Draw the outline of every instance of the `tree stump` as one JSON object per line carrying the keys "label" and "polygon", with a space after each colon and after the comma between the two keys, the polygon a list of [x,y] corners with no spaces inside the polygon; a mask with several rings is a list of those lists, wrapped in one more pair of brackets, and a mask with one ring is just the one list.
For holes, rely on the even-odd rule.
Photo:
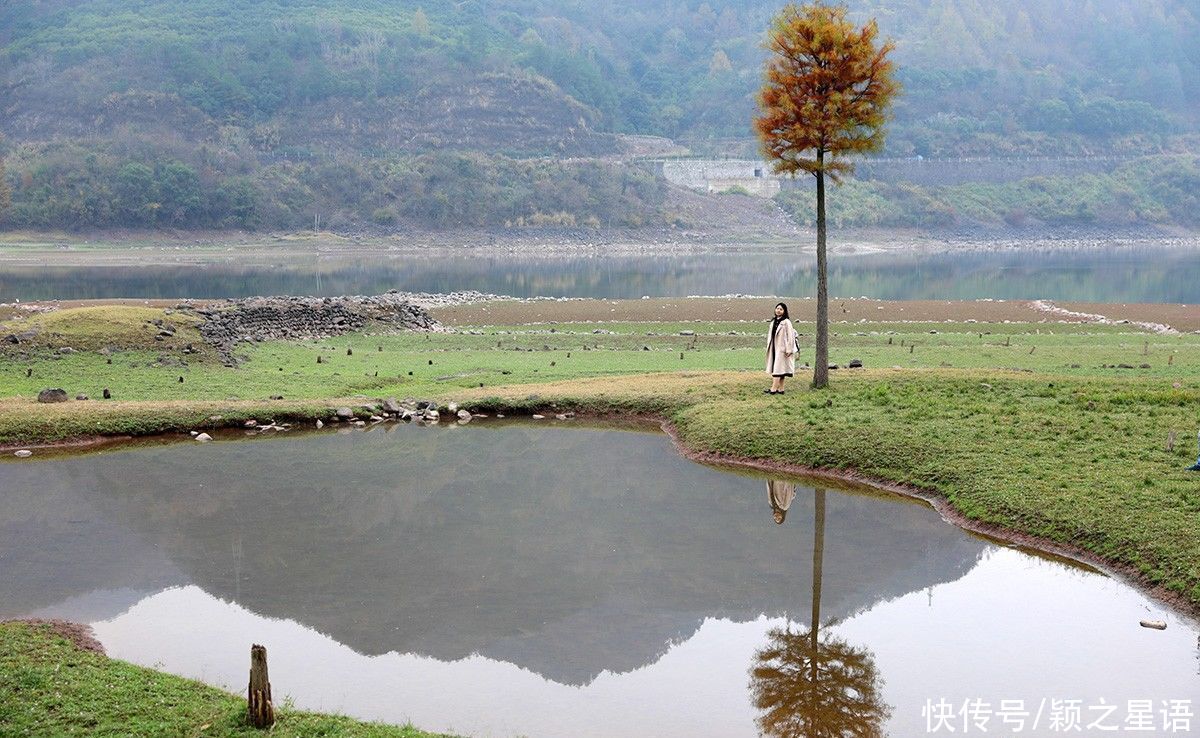
{"label": "tree stump", "polygon": [[262,729],[272,727],[275,722],[274,710],[271,695],[271,688],[268,676],[267,657],[265,646],[254,644],[251,649],[251,663],[248,692],[248,715],[250,723],[256,728]]}

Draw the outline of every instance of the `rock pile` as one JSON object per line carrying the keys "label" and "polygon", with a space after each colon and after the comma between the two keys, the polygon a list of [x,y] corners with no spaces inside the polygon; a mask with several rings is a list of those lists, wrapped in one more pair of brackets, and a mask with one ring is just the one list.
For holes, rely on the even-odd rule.
{"label": "rock pile", "polygon": [[181,309],[190,309],[204,320],[199,329],[205,340],[219,350],[225,360],[231,360],[234,348],[238,342],[258,342],[274,340],[324,338],[362,329],[373,323],[387,330],[436,331],[441,326],[422,308],[400,292],[375,296],[311,297],[286,296],[278,297],[259,297],[231,300],[224,305],[195,308],[180,304]]}

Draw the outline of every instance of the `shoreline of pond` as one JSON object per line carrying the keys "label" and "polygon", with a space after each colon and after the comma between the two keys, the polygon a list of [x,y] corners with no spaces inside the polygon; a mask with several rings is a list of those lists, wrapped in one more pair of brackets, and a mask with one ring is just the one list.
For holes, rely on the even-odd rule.
{"label": "shoreline of pond", "polygon": [[[555,416],[566,408],[552,402],[541,409],[526,402],[502,403],[490,398],[482,403],[467,401],[461,407],[481,407],[489,412],[468,422],[480,426],[526,424],[561,427],[570,432],[567,426],[616,430],[661,431],[671,439],[673,447],[680,456],[697,463],[739,471],[779,473],[803,481],[822,481],[863,488],[926,503],[948,524],[1000,544],[1052,558],[1065,559],[1117,579],[1134,590],[1167,607],[1189,622],[1200,624],[1200,603],[1148,580],[1134,566],[1121,564],[1087,549],[1016,529],[970,518],[945,495],[929,489],[864,473],[852,468],[815,467],[779,459],[760,458],[715,452],[694,447],[684,438],[668,413],[662,410],[596,409],[573,411],[569,418]],[[281,415],[269,403],[255,403],[256,407],[272,410],[273,423],[328,422],[323,428],[310,426],[267,433],[246,425],[255,408],[243,407],[246,417],[227,417],[203,427],[192,424],[165,426],[145,435],[89,436],[44,444],[0,445],[0,452],[7,454],[17,448],[47,450],[48,455],[36,454],[39,459],[150,445],[197,443],[193,434],[199,429],[217,433],[214,441],[236,442],[253,438],[274,438],[328,432],[373,432],[377,427],[412,422],[446,430],[456,423],[407,421],[392,417],[357,425],[357,421],[338,421],[336,406],[297,415]],[[439,410],[451,418],[450,403],[438,403]]]}

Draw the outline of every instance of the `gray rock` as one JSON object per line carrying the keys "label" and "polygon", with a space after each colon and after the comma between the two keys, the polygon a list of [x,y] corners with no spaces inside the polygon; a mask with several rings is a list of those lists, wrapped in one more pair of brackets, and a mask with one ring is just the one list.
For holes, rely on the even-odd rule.
{"label": "gray rock", "polygon": [[14,456],[21,458],[27,458],[33,455],[32,451],[25,449],[15,451]]}
{"label": "gray rock", "polygon": [[545,416],[540,414],[533,414],[530,418],[537,420],[544,419]]}
{"label": "gray rock", "polygon": [[382,408],[385,412],[393,414],[399,414],[403,409],[400,403],[394,398],[387,398],[382,404]]}
{"label": "gray rock", "polygon": [[205,433],[200,433],[195,436],[195,440],[199,442],[209,442],[213,440],[209,434]]}
{"label": "gray rock", "polygon": [[87,401],[89,400],[89,396],[85,394],[81,393],[77,395],[75,399],[78,401]]}
{"label": "gray rock", "polygon": [[50,388],[40,391],[36,400],[40,403],[58,403],[67,402],[69,398],[66,391],[60,388]]}
{"label": "gray rock", "polygon": [[350,420],[354,419],[355,415],[354,411],[348,407],[341,407],[336,409],[335,414],[339,420]]}
{"label": "gray rock", "polygon": [[318,419],[317,421],[316,419],[316,429],[320,429],[324,427],[324,424],[322,420]]}
{"label": "gray rock", "polygon": [[459,420],[469,421],[472,417],[471,413],[466,410],[458,410],[456,414]]}
{"label": "gray rock", "polygon": [[852,359],[849,363],[848,368],[862,368],[864,363],[859,359]]}

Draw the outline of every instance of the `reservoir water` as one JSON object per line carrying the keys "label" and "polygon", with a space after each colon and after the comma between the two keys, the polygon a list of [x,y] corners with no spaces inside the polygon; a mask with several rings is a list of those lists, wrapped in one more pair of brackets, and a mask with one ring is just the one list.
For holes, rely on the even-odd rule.
{"label": "reservoir water", "polygon": [[[244,692],[250,643],[268,646],[275,697],[302,707],[479,736],[794,736],[797,725],[869,724],[896,736],[926,735],[933,715],[957,710],[973,701],[1025,711],[1023,735],[1049,735],[1054,706],[1075,700],[1087,722],[1097,718],[1090,706],[1111,705],[1116,726],[1148,699],[1156,726],[1168,706],[1200,695],[1197,624],[1100,572],[969,536],[923,504],[858,488],[824,488],[802,480],[739,474],[686,461],[662,433],[486,421],[452,429],[393,426],[249,439],[222,437],[210,444],[152,442],[0,463],[0,617],[59,617],[91,623],[110,655]],[[1141,619],[1164,619],[1165,632],[1139,627]],[[990,733],[1013,731],[993,713]]]}
{"label": "reservoir water", "polygon": [[[541,296],[603,298],[673,297],[731,294],[806,296],[815,291],[815,262],[811,255],[788,251],[742,250],[693,253],[598,256],[450,251],[427,256],[418,252],[339,256],[267,251],[248,256],[226,256],[217,251],[200,258],[175,254],[169,250],[109,252],[101,249],[45,259],[13,252],[0,261],[0,302],[60,299],[139,298],[219,298],[285,294],[319,295],[378,294],[391,289],[419,292],[471,290],[520,297]],[[1086,248],[1014,248],[1003,250],[959,250],[928,254],[890,253],[833,256],[830,269],[830,293],[839,297],[865,296],[882,299],[1046,299],[1092,302],[1200,303],[1200,247],[1193,241],[1170,247],[1115,242]]]}

